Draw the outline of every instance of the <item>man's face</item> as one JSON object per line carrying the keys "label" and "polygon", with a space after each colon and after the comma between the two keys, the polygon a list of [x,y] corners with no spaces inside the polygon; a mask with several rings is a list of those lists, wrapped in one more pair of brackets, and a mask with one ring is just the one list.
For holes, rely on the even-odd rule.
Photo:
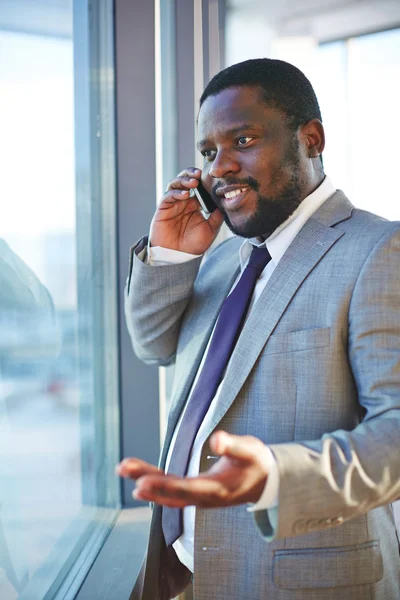
{"label": "man's face", "polygon": [[207,97],[200,110],[198,120],[198,147],[204,157],[202,179],[206,188],[210,191],[228,226],[236,234],[244,237],[263,236],[267,237],[292,214],[307,194],[307,160],[297,135],[288,127],[286,117],[280,110],[268,107],[262,99],[261,93],[256,87],[227,88],[215,96]]}

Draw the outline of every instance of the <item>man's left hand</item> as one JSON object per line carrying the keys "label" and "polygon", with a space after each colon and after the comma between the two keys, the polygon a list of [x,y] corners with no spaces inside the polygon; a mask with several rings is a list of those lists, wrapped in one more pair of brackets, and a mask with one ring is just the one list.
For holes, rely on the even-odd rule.
{"label": "man's left hand", "polygon": [[182,507],[193,505],[204,508],[212,508],[257,502],[263,492],[268,476],[262,457],[265,450],[264,444],[257,437],[232,435],[220,430],[210,437],[210,449],[217,455],[221,457],[209,470],[196,477],[179,477],[165,473],[156,467],[136,458],[126,458],[117,466],[117,472],[120,476],[136,480],[136,487],[133,493],[134,498],[153,502],[171,507]]}

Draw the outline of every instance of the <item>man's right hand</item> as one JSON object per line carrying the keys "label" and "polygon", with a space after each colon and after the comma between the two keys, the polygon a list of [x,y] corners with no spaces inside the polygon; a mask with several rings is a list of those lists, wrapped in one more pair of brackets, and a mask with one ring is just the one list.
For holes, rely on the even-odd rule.
{"label": "man's right hand", "polygon": [[201,170],[193,168],[188,168],[180,173],[177,177],[170,182],[153,218],[150,233],[150,242],[152,246],[159,246],[193,254],[200,255],[207,251],[216,237],[223,222],[222,213],[217,209],[206,219],[202,213],[196,197],[190,197],[190,190],[198,186],[201,175]]}

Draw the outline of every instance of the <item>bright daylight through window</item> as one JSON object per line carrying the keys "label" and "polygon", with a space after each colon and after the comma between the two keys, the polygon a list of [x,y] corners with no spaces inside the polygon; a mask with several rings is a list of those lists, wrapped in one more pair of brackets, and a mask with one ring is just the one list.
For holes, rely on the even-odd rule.
{"label": "bright daylight through window", "polygon": [[[91,17],[98,17],[99,27],[90,28],[87,2],[58,1],[50,12],[46,2],[23,0],[16,2],[0,2],[0,152],[2,171],[0,182],[2,213],[0,224],[0,600],[51,597],[71,576],[83,548],[96,550],[112,524],[119,501],[119,491],[113,468],[118,459],[118,422],[115,245],[114,143],[112,10],[110,2],[99,2]],[[101,38],[102,44],[90,44],[89,35]],[[90,69],[99,76],[89,79]]]}

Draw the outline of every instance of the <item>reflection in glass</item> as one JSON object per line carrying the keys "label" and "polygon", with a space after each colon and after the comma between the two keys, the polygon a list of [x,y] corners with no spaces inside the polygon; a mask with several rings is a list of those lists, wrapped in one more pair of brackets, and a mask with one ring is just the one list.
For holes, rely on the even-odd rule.
{"label": "reflection in glass", "polygon": [[[73,15],[71,2],[59,2],[51,18],[42,3],[25,2],[27,11],[2,13],[0,19],[0,159],[3,166],[0,187],[2,202],[0,225],[0,599],[51,597],[62,583],[85,544],[89,544],[96,526],[112,522],[118,502],[118,487],[110,474],[118,457],[117,422],[116,346],[114,258],[111,253],[104,263],[102,230],[94,232],[91,223],[102,223],[106,201],[108,243],[114,243],[113,216],[116,198],[109,192],[105,201],[101,187],[93,205],[90,187],[76,191],[76,173],[85,173],[85,181],[98,177],[99,164],[74,150],[78,140],[91,151],[91,139],[101,137],[102,115],[92,114],[86,106],[103,91],[89,86],[89,65],[77,62],[88,48],[87,32],[74,44],[71,33],[73,16],[84,30],[88,15],[82,2],[79,14]],[[113,172],[113,146],[109,146],[104,169]],[[85,131],[75,129],[76,113],[85,114]],[[84,94],[75,93],[77,71],[87,88]],[[77,250],[88,245],[90,253]],[[110,4],[100,2],[107,10]]]}

